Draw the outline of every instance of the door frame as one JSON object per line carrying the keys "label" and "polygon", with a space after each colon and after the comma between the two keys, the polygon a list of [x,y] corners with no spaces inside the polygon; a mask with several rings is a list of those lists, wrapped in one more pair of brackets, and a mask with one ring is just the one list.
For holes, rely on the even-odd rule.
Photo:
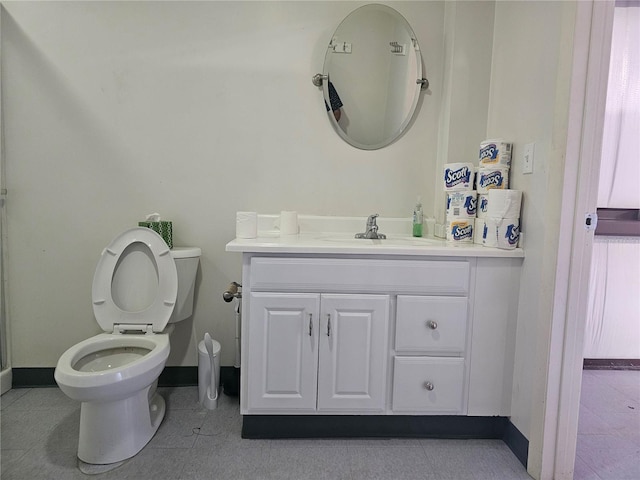
{"label": "door frame", "polygon": [[571,480],[574,471],[583,362],[583,351],[593,238],[593,232],[585,229],[585,215],[596,211],[601,152],[615,2],[609,1],[577,2],[571,87],[561,213],[561,225],[571,226],[560,230],[559,244],[547,381],[546,404],[543,419],[540,480]]}

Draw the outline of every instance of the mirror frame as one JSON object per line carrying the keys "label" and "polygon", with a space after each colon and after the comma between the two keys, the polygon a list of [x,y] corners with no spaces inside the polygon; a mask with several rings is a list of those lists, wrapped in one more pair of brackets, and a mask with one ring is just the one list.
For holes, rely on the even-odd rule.
{"label": "mirror frame", "polygon": [[407,45],[410,51],[406,55],[415,55],[417,75],[413,98],[406,117],[394,133],[376,144],[363,144],[353,139],[344,131],[335,118],[332,109],[328,110],[327,114],[334,129],[344,141],[357,148],[364,150],[376,150],[387,146],[398,140],[405,132],[415,116],[421,92],[424,88],[421,82],[423,74],[423,67],[419,43],[414,31],[403,15],[391,7],[381,4],[368,4],[357,8],[347,15],[340,23],[333,33],[326,52],[323,67],[323,80],[322,85],[324,101],[330,106],[329,89],[329,82],[331,78],[330,69],[330,59],[334,52],[332,43],[340,29],[347,21],[353,21],[353,16],[365,9],[374,9],[388,12],[406,31],[414,45]]}

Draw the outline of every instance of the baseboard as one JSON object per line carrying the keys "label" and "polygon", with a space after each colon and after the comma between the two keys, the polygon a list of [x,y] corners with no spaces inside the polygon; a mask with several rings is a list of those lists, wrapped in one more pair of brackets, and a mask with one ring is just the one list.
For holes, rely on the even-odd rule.
{"label": "baseboard", "polygon": [[583,370],[640,370],[640,359],[583,359]]}
{"label": "baseboard", "polygon": [[489,438],[502,439],[508,418],[502,417],[435,416],[374,415],[245,415],[243,419],[242,438],[339,438],[353,437],[418,438]]}
{"label": "baseboard", "polygon": [[[23,388],[52,387],[57,386],[54,377],[55,367],[30,367],[26,368],[12,368],[12,388]],[[158,380],[158,385],[163,387],[168,386],[194,386],[198,384],[198,367],[194,366],[169,366],[164,369]],[[229,369],[233,370],[233,367],[221,367],[221,371],[225,369]]]}
{"label": "baseboard", "polygon": [[505,427],[504,434],[502,438],[504,442],[511,450],[526,469],[527,469],[529,441],[509,420]]}

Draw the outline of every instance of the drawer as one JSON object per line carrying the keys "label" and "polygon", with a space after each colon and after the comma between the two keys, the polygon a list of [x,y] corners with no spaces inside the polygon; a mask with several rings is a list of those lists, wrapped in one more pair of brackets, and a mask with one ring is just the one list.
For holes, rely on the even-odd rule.
{"label": "drawer", "polygon": [[467,295],[469,290],[470,264],[465,260],[397,260],[375,259],[333,258],[251,257],[250,285],[251,291],[268,291],[358,293],[362,292],[392,294],[396,293],[446,295]]}
{"label": "drawer", "polygon": [[394,358],[394,372],[392,410],[396,412],[406,412],[444,414],[463,414],[464,359],[460,358],[425,357],[398,357]]}
{"label": "drawer", "polygon": [[465,349],[467,322],[468,301],[466,297],[412,296],[398,295],[397,302],[395,347],[396,352],[407,353],[462,354]]}

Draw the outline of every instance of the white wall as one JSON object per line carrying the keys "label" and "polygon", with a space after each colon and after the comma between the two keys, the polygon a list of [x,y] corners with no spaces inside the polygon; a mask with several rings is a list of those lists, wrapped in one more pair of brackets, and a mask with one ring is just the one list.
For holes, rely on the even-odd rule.
{"label": "white wall", "polygon": [[[491,88],[487,132],[488,137],[501,137],[514,141],[511,187],[524,191],[521,225],[524,236],[525,255],[520,290],[511,421],[529,439],[540,434],[544,404],[556,265],[558,258],[558,238],[561,226],[559,221],[565,153],[567,145],[567,123],[576,5],[571,2],[496,2]],[[523,146],[535,141],[534,173],[530,175],[522,175]],[[530,460],[537,461],[539,453],[530,453]]]}
{"label": "white wall", "polygon": [[362,2],[18,2],[5,4],[2,19],[2,86],[8,197],[9,300],[14,367],[52,367],[66,348],[100,331],[91,314],[90,291],[93,272],[102,248],[117,234],[155,210],[174,222],[175,244],[200,246],[203,250],[194,318],[179,325],[173,337],[169,365],[196,365],[195,343],[207,330],[223,343],[222,364],[233,364],[233,309],[220,298],[230,280],[240,280],[241,257],[224,251],[225,244],[234,237],[235,211],[244,209],[274,214],[286,208],[309,214],[410,216],[417,193],[425,200],[434,198],[434,171],[442,88],[443,2],[393,2],[392,6],[408,19],[419,40],[431,90],[423,96],[414,125],[398,142],[379,151],[359,151],[338,138],[327,119],[321,91],[310,83],[312,75],[321,71],[326,46],[339,22]]}

